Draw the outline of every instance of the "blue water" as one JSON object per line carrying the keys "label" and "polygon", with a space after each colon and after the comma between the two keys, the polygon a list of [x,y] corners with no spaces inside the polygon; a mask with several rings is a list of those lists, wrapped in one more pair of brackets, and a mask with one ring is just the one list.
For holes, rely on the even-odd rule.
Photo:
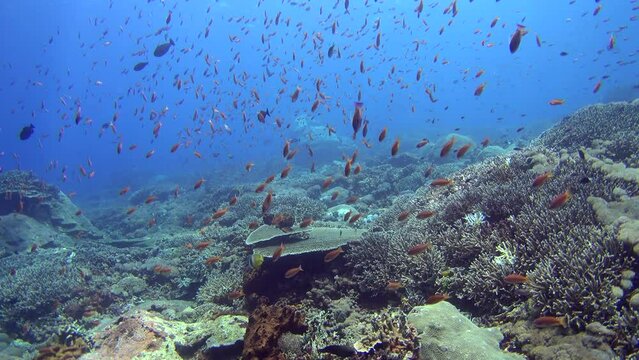
{"label": "blue water", "polygon": [[[479,142],[486,137],[499,146],[529,139],[579,107],[592,103],[636,97],[638,14],[636,1],[457,1],[458,15],[443,14],[448,2],[426,2],[420,19],[414,11],[417,1],[351,1],[346,15],[343,1],[214,1],[3,1],[0,16],[0,99],[0,165],[4,171],[18,167],[31,171],[81,198],[105,191],[117,196],[116,188],[142,185],[161,175],[188,189],[201,176],[210,181],[261,180],[266,174],[278,172],[286,165],[281,153],[285,139],[300,139],[293,172],[340,159],[335,153],[317,152],[311,160],[305,146],[317,147],[322,139],[309,139],[306,130],[286,129],[299,114],[308,114],[316,126],[333,126],[347,149],[359,148],[364,159],[376,152],[388,156],[393,139],[402,139],[402,151],[416,152],[414,145],[423,136],[435,142],[455,129]],[[353,142],[350,122],[360,90],[372,149],[365,152],[360,136]],[[509,53],[508,44],[519,23],[528,29],[516,54]],[[322,80],[321,92],[330,98],[311,114],[317,78]],[[153,49],[170,38],[176,43],[164,57],[153,57]],[[31,123],[36,127],[34,135],[24,142],[17,139],[21,128]],[[263,124],[257,121],[257,111],[269,109],[273,115]],[[386,143],[378,144],[376,138],[383,126],[389,128]],[[141,61],[150,62],[144,70],[135,73],[132,66]],[[327,57],[328,49],[333,43],[342,56]],[[244,164],[254,162],[256,168],[245,178]],[[290,97],[298,85],[303,90],[294,104]],[[166,109],[166,114],[153,121],[149,113]],[[563,106],[549,106],[552,98],[566,99]],[[482,96],[474,96],[475,87],[487,83]],[[605,76],[600,92],[593,94],[593,86]],[[76,126],[73,116],[81,106],[82,118]],[[158,121],[163,124],[156,139],[152,131]],[[116,112],[115,131],[100,125],[112,122]],[[425,94],[426,87],[433,89],[435,104]],[[608,49],[611,34],[617,39],[613,49]],[[88,173],[95,172],[91,179],[81,174],[81,165]],[[169,151],[174,143],[182,144],[174,154]],[[273,124],[276,117],[282,119],[282,129]],[[417,69],[423,68],[421,80],[416,82]],[[174,85],[178,77],[183,83],[181,91]],[[597,4],[603,6],[599,14],[592,16]],[[121,141],[124,150],[118,155],[115,149]],[[252,89],[260,94],[259,104],[251,93]],[[153,35],[163,26],[171,26],[159,35]],[[149,150],[156,150],[152,158],[144,158]],[[499,19],[493,29],[489,25],[497,15]],[[146,55],[136,56],[131,54],[146,49]],[[539,48],[535,42],[537,34],[543,42]],[[380,48],[373,47],[379,32]],[[165,23],[169,12],[173,12],[170,24]],[[153,103],[149,100],[154,92],[158,99]],[[193,155],[196,150],[202,154],[202,160]],[[367,71],[359,72],[362,60]],[[226,114],[225,121],[214,108]],[[330,29],[337,22],[335,35]]]}

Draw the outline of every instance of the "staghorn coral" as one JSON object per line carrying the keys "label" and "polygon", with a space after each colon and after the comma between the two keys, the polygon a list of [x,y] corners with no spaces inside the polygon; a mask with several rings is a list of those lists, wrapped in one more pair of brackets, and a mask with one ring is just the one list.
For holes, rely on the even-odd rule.
{"label": "staghorn coral", "polygon": [[213,312],[233,310],[239,310],[239,308],[229,296],[232,291],[241,289],[242,285],[243,270],[244,262],[236,261],[231,263],[229,267],[224,270],[217,268],[210,271],[204,284],[198,289],[196,298],[203,308]]}
{"label": "staghorn coral", "polygon": [[390,292],[386,288],[389,281],[400,281],[404,287],[408,297],[417,302],[422,300],[434,291],[434,284],[435,278],[444,265],[444,259],[441,252],[436,248],[415,256],[409,256],[407,252],[409,248],[416,244],[429,241],[423,235],[417,232],[401,232],[382,231],[365,233],[360,242],[351,243],[352,249],[346,254],[349,264],[353,270],[353,280],[358,283],[360,289],[365,295],[382,296],[386,295]]}
{"label": "staghorn coral", "polygon": [[[629,306],[625,299],[619,299],[619,283],[630,286],[631,282],[622,283],[621,272],[634,266],[615,229],[600,223],[588,200],[598,198],[610,201],[623,190],[629,197],[636,194],[636,183],[625,178],[608,176],[602,167],[593,166],[591,161],[575,153],[554,153],[544,147],[533,147],[526,150],[487,160],[454,174],[452,186],[441,188],[422,187],[412,196],[399,197],[392,206],[373,223],[370,231],[348,256],[354,279],[365,292],[382,295],[380,283],[403,273],[420,280],[433,274],[429,282],[411,289],[410,280],[406,290],[407,299],[414,304],[418,297],[411,294],[427,294],[436,289],[450,292],[453,302],[460,301],[483,321],[529,319],[542,315],[569,315],[571,327],[582,328],[593,320],[626,334],[632,334],[625,310]],[[404,270],[408,263],[400,244],[413,244],[430,241],[442,260],[428,276]],[[518,286],[505,284],[502,277],[511,273],[527,274],[531,280],[530,285]],[[549,209],[549,200],[570,188],[573,197],[559,209]],[[468,226],[464,218],[468,213],[485,213],[486,221],[475,226]],[[539,188],[532,187],[533,178],[545,171],[552,171],[553,177]],[[423,210],[435,211],[435,215],[428,219],[416,219],[414,215]],[[620,348],[631,346],[627,336],[618,342]],[[405,210],[409,212],[408,220],[398,221],[398,215]]]}
{"label": "staghorn coral", "polygon": [[[276,192],[273,201],[271,209],[267,212],[271,214],[276,214],[280,213],[292,215],[296,223],[301,221],[305,217],[311,217],[315,219],[319,219],[326,213],[326,205],[318,200],[312,199],[307,196],[305,191],[297,189],[286,189],[286,191],[282,190]],[[258,204],[261,204],[263,197],[262,197]]]}

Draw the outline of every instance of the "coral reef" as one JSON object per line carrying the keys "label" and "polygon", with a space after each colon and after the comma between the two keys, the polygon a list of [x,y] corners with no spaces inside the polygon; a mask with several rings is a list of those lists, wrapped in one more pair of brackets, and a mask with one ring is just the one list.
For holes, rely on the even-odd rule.
{"label": "coral reef", "polygon": [[592,105],[583,108],[568,116],[542,135],[539,139],[539,143],[556,150],[564,149],[573,152],[582,147],[598,149],[602,154],[616,162],[621,162],[628,166],[635,168],[639,167],[639,100],[628,103],[622,102]]}
{"label": "coral reef", "polygon": [[[353,271],[353,277],[364,293],[380,295],[388,291],[384,288],[390,279],[404,284],[407,298],[413,305],[434,292],[449,292],[458,301],[483,320],[529,318],[552,314],[560,315],[567,314],[571,325],[578,329],[593,321],[599,321],[610,328],[623,328],[617,347],[632,346],[633,329],[625,326],[624,308],[628,306],[625,298],[620,300],[618,292],[622,272],[633,267],[628,253],[614,231],[600,224],[587,199],[591,196],[612,200],[615,187],[634,193],[635,185],[623,179],[611,179],[577,154],[555,154],[545,148],[532,148],[503,157],[492,158],[452,175],[453,185],[446,188],[421,188],[413,196],[396,199],[395,203],[371,225],[371,229],[347,256]],[[512,273],[529,274],[530,285],[515,286],[504,283],[503,277]],[[571,199],[560,209],[549,209],[550,199],[571,188]],[[432,249],[417,256],[408,256],[407,251],[410,246],[427,242],[432,243]],[[541,187],[532,187],[533,179],[542,172],[552,170],[553,178]],[[472,225],[467,222],[469,214],[484,213],[485,220]],[[434,216],[419,220],[416,215],[422,211],[434,211]],[[402,212],[408,212],[408,218],[403,221],[397,219]]]}
{"label": "coral reef", "polygon": [[542,329],[535,328],[529,323],[525,321],[503,324],[502,329],[506,338],[502,343],[510,351],[522,352],[528,354],[531,358],[545,360],[563,360],[578,359],[611,360],[619,358],[608,345],[616,333],[598,323],[590,323],[586,331],[575,334],[566,334],[564,330],[556,328]]}

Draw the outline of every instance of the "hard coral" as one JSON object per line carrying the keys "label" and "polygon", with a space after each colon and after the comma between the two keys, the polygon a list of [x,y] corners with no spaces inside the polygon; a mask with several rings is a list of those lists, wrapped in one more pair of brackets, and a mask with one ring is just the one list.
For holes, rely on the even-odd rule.
{"label": "hard coral", "polygon": [[588,106],[563,119],[560,123],[542,135],[539,140],[540,144],[556,149],[566,149],[574,152],[578,147],[599,148],[608,157],[616,161],[623,161],[627,166],[639,167],[639,101],[636,100],[630,103],[621,102]]}
{"label": "hard coral", "polygon": [[289,332],[301,334],[306,330],[306,326],[304,322],[304,315],[298,310],[295,307],[281,304],[269,305],[262,303],[250,314],[249,323],[244,339],[245,343],[242,355],[242,358],[246,360],[279,359],[285,360],[282,352],[278,347],[278,340],[283,333]]}
{"label": "hard coral", "polygon": [[68,360],[77,359],[89,351],[89,346],[83,339],[78,337],[69,341],[62,340],[58,343],[52,344],[38,349],[38,353],[35,358],[35,360]]}

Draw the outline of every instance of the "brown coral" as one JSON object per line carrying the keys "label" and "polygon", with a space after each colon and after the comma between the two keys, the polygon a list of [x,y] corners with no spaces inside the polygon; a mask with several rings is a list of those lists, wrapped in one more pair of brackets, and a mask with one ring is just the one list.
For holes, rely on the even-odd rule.
{"label": "brown coral", "polygon": [[307,328],[304,322],[304,315],[293,306],[285,305],[281,304],[269,305],[263,302],[250,314],[249,323],[244,339],[244,347],[242,355],[242,359],[249,360],[280,359],[284,360],[285,358],[278,346],[278,340],[284,332],[303,333]]}
{"label": "brown coral", "polygon": [[40,348],[35,358],[37,360],[48,360],[67,359],[65,360],[77,359],[85,353],[89,352],[89,345],[81,338],[76,338],[66,344],[61,338],[61,342]]}

